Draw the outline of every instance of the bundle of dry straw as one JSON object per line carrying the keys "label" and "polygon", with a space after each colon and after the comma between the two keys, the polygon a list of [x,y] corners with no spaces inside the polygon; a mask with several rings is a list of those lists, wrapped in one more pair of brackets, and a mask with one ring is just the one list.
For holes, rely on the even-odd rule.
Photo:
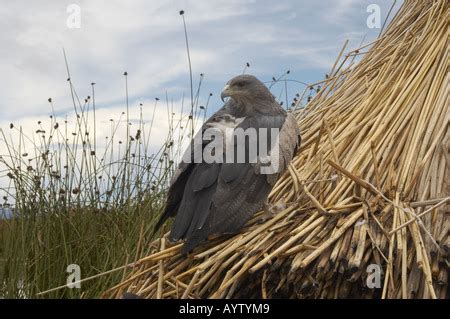
{"label": "bundle of dry straw", "polygon": [[[363,52],[368,45],[340,56],[322,89],[306,107],[296,112],[303,139],[301,149],[270,195],[270,201],[284,209],[263,222],[261,212],[252,219],[241,233],[231,238],[219,238],[197,249],[188,259],[179,255],[181,244],[170,245],[164,238],[155,241],[152,254],[134,263],[123,282],[104,293],[104,297],[118,297],[128,291],[146,298],[269,298],[273,297],[308,298],[446,298],[448,284],[449,222],[448,134],[449,116],[448,100],[447,1],[406,1],[384,34],[374,42],[370,50]],[[353,62],[354,57],[361,54],[365,57],[355,66]],[[381,270],[379,283],[377,270]]]}

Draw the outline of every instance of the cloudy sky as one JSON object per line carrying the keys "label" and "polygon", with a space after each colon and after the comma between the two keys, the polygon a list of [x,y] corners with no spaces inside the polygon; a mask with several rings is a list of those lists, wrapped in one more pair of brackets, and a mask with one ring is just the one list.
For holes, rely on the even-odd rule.
{"label": "cloudy sky", "polygon": [[[218,93],[228,79],[242,71],[246,61],[251,65],[248,71],[266,81],[291,69],[290,78],[310,83],[321,79],[331,66],[345,40],[350,39],[350,48],[356,48],[365,36],[366,42],[378,35],[379,29],[369,29],[366,24],[367,6],[371,3],[379,4],[383,20],[393,1],[383,0],[266,1],[256,0],[169,1],[165,0],[109,1],[28,1],[18,0],[2,5],[0,9],[0,96],[0,118],[5,121],[19,121],[24,118],[50,114],[49,97],[53,98],[55,110],[59,114],[72,110],[62,49],[66,51],[72,78],[80,97],[90,94],[90,82],[96,82],[98,108],[120,107],[124,100],[124,71],[128,71],[130,105],[164,96],[167,91],[171,99],[178,100],[185,94],[189,94],[189,77],[182,19],[178,12],[185,9],[194,78],[197,82],[200,72],[205,74],[202,98],[206,98],[209,92],[213,93],[212,107],[220,107]],[[81,28],[68,28],[67,23],[67,8],[72,2],[80,6]],[[301,90],[301,85],[290,84],[290,91]],[[273,93],[279,95],[276,86]]]}

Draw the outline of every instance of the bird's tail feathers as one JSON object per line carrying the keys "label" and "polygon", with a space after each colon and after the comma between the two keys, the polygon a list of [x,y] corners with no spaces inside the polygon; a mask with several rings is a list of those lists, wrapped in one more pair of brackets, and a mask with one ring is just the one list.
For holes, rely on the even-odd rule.
{"label": "bird's tail feathers", "polygon": [[[158,221],[155,225],[151,235],[153,237],[160,228],[166,221],[167,219],[173,215],[174,211],[174,209],[170,209],[168,206],[161,215]],[[175,210],[176,212],[176,207]]]}

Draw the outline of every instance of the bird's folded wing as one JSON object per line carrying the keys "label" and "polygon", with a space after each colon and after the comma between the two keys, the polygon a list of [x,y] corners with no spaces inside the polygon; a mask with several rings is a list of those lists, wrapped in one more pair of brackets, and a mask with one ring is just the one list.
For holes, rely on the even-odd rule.
{"label": "bird's folded wing", "polygon": [[[191,146],[186,150],[178,167],[171,179],[169,191],[168,192],[166,206],[154,228],[154,232],[156,232],[168,218],[176,215],[179,209],[187,183],[196,166],[195,164],[202,161],[195,157],[196,155],[194,151],[193,141],[199,136],[201,136],[210,123],[215,122],[219,120],[226,115],[226,108],[222,107],[202,125],[202,127],[191,142]],[[208,141],[203,141],[202,149],[210,142]]]}
{"label": "bird's folded wing", "polygon": [[[262,174],[260,170],[260,163],[215,163],[211,164],[203,163],[197,164],[187,181],[183,196],[171,234],[172,239],[187,238],[186,248],[187,251],[212,234],[232,233],[240,229],[262,205],[265,201],[275,181],[288,165],[299,143],[298,129],[294,119],[290,116],[281,116],[262,116],[245,119],[239,126],[244,129],[249,128],[280,128],[279,134],[279,150],[277,159],[280,163],[280,170],[273,174]],[[269,134],[268,140],[269,146],[271,142]]]}

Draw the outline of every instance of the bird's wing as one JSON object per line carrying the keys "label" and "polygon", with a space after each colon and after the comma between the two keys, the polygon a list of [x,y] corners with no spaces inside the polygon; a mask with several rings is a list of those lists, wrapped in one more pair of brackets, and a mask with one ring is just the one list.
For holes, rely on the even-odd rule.
{"label": "bird's wing", "polygon": [[[291,117],[283,114],[275,116],[258,116],[246,118],[237,126],[244,129],[251,128],[280,128],[279,136],[280,150],[276,158],[270,159],[280,162],[279,170],[271,174],[261,174],[261,162],[253,163],[202,163],[196,164],[187,180],[171,234],[171,239],[175,240],[186,237],[186,243],[182,251],[188,252],[212,234],[234,233],[240,229],[262,205],[265,201],[276,180],[288,165],[298,144],[298,130],[297,125]],[[268,145],[272,145],[268,134]]]}
{"label": "bird's wing", "polygon": [[[285,121],[280,131],[280,137],[279,142],[280,148],[280,152],[282,155],[282,160],[280,160],[281,167],[280,170],[282,172],[286,169],[294,156],[300,147],[301,143],[301,139],[299,127],[297,121],[291,113],[288,113]],[[271,180],[274,184],[276,181]]]}
{"label": "bird's wing", "polygon": [[[194,158],[194,148],[191,143],[191,147],[187,149],[180,164],[171,179],[170,185],[167,196],[166,206],[154,228],[153,234],[155,233],[169,217],[175,216],[179,208],[187,182],[195,167],[198,160]],[[227,116],[226,105],[225,105],[210,117],[202,126],[197,135],[202,134],[209,125],[210,123],[219,122],[225,117]],[[202,148],[210,142],[204,140],[203,143]]]}

